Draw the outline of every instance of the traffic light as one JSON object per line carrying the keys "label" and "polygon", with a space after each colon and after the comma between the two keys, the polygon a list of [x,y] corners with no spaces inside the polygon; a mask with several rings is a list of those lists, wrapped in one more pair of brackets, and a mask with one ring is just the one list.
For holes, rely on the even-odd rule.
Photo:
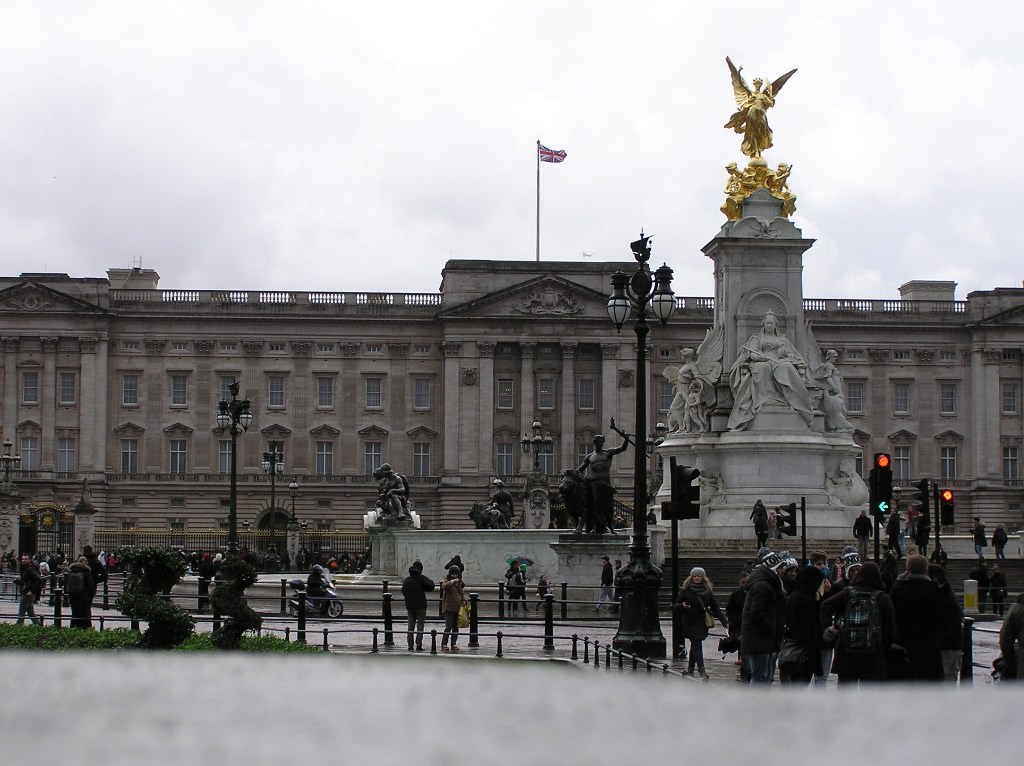
{"label": "traffic light", "polygon": [[916,490],[915,494],[912,500],[912,504],[920,504],[920,515],[926,519],[931,519],[931,500],[930,483],[928,479],[922,479],[911,483]]}
{"label": "traffic light", "polygon": [[886,453],[876,453],[874,457],[874,465],[870,474],[870,492],[871,514],[880,521],[892,508],[892,475],[890,454]]}
{"label": "traffic light", "polygon": [[941,524],[943,526],[953,526],[955,518],[955,500],[953,491],[947,488],[940,491],[939,495]]}
{"label": "traffic light", "polygon": [[782,535],[793,536],[797,536],[797,528],[796,513],[797,507],[796,503],[791,503],[787,505],[781,506],[778,508],[779,516],[777,522],[777,529]]}
{"label": "traffic light", "polygon": [[700,475],[700,470],[687,466],[678,466],[672,465],[673,473],[671,491],[672,499],[671,503],[672,509],[671,518],[680,519],[696,519],[700,517],[701,492],[699,483],[695,485],[694,483]]}

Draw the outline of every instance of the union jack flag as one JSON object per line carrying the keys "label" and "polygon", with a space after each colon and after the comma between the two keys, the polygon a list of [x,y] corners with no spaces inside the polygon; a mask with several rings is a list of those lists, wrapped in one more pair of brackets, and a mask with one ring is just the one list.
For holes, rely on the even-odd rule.
{"label": "union jack flag", "polygon": [[563,150],[552,150],[543,145],[538,143],[538,152],[539,160],[543,162],[560,163],[564,161],[567,155],[567,153]]}

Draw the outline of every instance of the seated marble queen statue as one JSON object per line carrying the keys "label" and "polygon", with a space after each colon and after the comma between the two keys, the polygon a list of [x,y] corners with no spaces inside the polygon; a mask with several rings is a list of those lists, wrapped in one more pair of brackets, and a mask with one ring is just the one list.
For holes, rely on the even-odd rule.
{"label": "seated marble queen statue", "polygon": [[813,419],[811,399],[805,383],[806,362],[789,339],[778,331],[777,317],[769,310],[763,318],[761,330],[751,336],[741,349],[729,373],[729,382],[734,401],[728,422],[729,430],[742,430],[746,428],[765,404],[784,404],[797,411],[809,426]]}

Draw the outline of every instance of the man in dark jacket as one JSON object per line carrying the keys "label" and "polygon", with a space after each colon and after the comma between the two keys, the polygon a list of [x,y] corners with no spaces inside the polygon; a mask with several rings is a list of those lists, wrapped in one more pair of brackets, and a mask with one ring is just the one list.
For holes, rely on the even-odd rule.
{"label": "man in dark jacket", "polygon": [[408,616],[407,636],[408,650],[413,652],[414,646],[414,629],[415,631],[415,651],[423,651],[423,634],[428,603],[426,593],[434,590],[435,584],[431,579],[422,574],[422,564],[415,562],[409,569],[409,575],[402,582],[402,593]]}
{"label": "man in dark jacket", "polygon": [[854,536],[857,541],[857,550],[861,560],[866,560],[868,556],[868,543],[873,534],[873,524],[866,511],[862,510],[854,522],[852,530]]}
{"label": "man in dark jacket", "polygon": [[83,556],[85,557],[91,573],[93,586],[89,595],[89,602],[88,617],[91,621],[91,610],[94,599],[102,583],[106,581],[108,576],[105,566],[101,563],[98,556],[90,545],[83,546]]}
{"label": "man in dark jacket", "polygon": [[943,616],[939,636],[940,653],[942,660],[944,680],[953,684],[957,682],[962,662],[963,628],[963,616],[961,607],[948,581],[944,568],[936,564],[929,564],[928,574],[936,582],[943,597]]}
{"label": "man in dark jacket", "polygon": [[944,677],[941,656],[940,637],[943,621],[944,600],[938,585],[928,576],[928,561],[923,555],[913,554],[906,558],[906,572],[898,578],[890,593],[895,613],[895,642],[906,651],[909,667],[895,680],[930,681],[942,681]]}
{"label": "man in dark jacket", "polygon": [[749,675],[751,685],[771,685],[774,673],[774,667],[785,627],[785,600],[780,571],[785,564],[778,554],[764,548],[759,555],[759,561],[750,576],[743,610],[741,632],[741,652],[746,670]]}
{"label": "man in dark jacket", "polygon": [[848,651],[842,640],[837,641],[833,669],[837,673],[839,685],[869,681],[885,681],[887,673],[887,654],[894,640],[895,630],[895,619],[892,601],[884,589],[881,575],[878,565],[870,561],[863,564],[848,586],[821,603],[820,615],[821,625],[837,638],[840,632],[837,626],[845,616],[852,594],[862,591],[877,592],[876,598],[880,613],[881,631],[880,646],[871,654],[855,654]]}

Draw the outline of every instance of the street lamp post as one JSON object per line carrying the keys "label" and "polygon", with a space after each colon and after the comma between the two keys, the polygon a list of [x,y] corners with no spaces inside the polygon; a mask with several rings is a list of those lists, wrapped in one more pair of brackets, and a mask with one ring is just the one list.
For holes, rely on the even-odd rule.
{"label": "street lamp post", "polygon": [[251,400],[237,398],[239,391],[239,384],[237,380],[230,383],[229,390],[232,397],[230,401],[224,400],[219,401],[216,423],[221,432],[230,429],[231,437],[230,470],[230,501],[228,521],[228,553],[237,555],[238,549],[237,518],[237,436],[245,432],[252,423],[253,416],[250,410]]}
{"label": "street lamp post", "polygon": [[12,468],[20,465],[21,459],[21,455],[12,455],[13,442],[7,437],[2,444],[3,451],[0,455],[0,462],[3,466],[4,488],[9,492],[11,488],[11,479],[10,477]]}
{"label": "street lamp post", "polygon": [[619,627],[613,641],[613,647],[630,654],[651,658],[664,658],[666,654],[666,641],[661,631],[657,600],[663,572],[652,563],[647,524],[647,432],[646,340],[650,330],[647,323],[648,311],[664,325],[674,310],[675,298],[671,288],[672,270],[665,264],[652,274],[647,262],[650,258],[649,236],[642,236],[630,246],[639,267],[631,277],[620,270],[612,276],[613,292],[607,303],[609,316],[619,331],[631,315],[635,315],[634,328],[637,340],[635,425],[632,530],[629,563],[620,570],[617,580],[622,598]]}
{"label": "street lamp post", "polygon": [[521,443],[524,453],[528,453],[532,450],[534,454],[534,474],[540,474],[540,455],[549,453],[553,446],[553,439],[550,434],[542,435],[542,424],[539,419],[535,418],[531,426],[533,433],[532,439],[529,434],[524,434]]}
{"label": "street lamp post", "polygon": [[288,486],[291,503],[290,516],[288,524],[297,523],[297,519],[295,509],[299,486],[294,476]]}
{"label": "street lamp post", "polygon": [[261,466],[270,479],[271,489],[270,539],[270,546],[276,553],[276,539],[275,526],[277,510],[276,501],[276,478],[284,472],[283,451],[279,450],[276,445],[271,445],[269,450],[264,452]]}

